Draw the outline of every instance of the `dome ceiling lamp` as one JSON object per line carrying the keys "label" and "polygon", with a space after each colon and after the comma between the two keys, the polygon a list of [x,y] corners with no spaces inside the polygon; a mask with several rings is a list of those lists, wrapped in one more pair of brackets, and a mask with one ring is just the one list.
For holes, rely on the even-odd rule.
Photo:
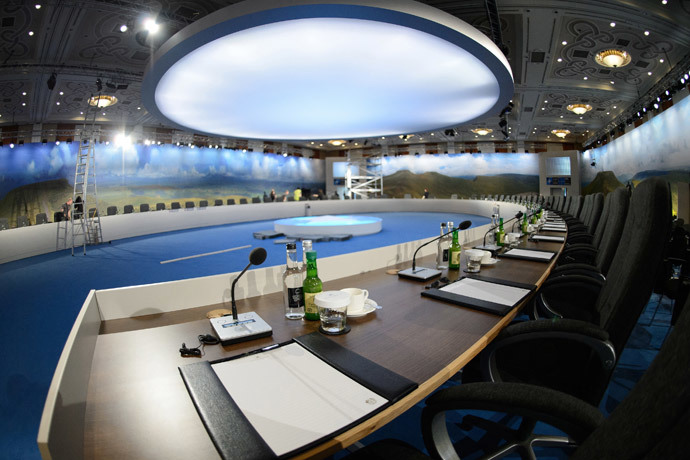
{"label": "dome ceiling lamp", "polygon": [[114,96],[106,95],[100,95],[98,96],[94,96],[88,99],[88,102],[90,106],[101,108],[105,108],[113,105],[117,103],[118,99]]}
{"label": "dome ceiling lamp", "polygon": [[493,130],[488,128],[474,128],[476,129],[471,129],[471,133],[472,132],[479,135],[484,136],[493,132]]}
{"label": "dome ceiling lamp", "polygon": [[[458,18],[433,7],[410,0],[331,0],[324,2],[317,0],[250,0],[230,5],[202,18],[179,31],[159,48],[152,59],[142,85],[142,98],[149,112],[164,123],[205,135],[270,140],[317,140],[365,138],[434,131],[472,122],[499,111],[509,103],[514,91],[513,75],[506,57],[486,35]],[[409,55],[416,55],[416,65],[426,70],[421,74],[409,71]],[[342,61],[358,62],[358,66],[342,67]],[[325,100],[339,100],[338,104],[323,104]],[[304,64],[319,62],[317,67]]]}
{"label": "dome ceiling lamp", "polygon": [[595,55],[595,59],[596,63],[602,66],[610,68],[616,68],[623,67],[627,65],[631,62],[631,58],[630,54],[626,51],[621,50],[617,49],[608,49],[599,52]]}
{"label": "dome ceiling lamp", "polygon": [[571,133],[569,130],[565,129],[555,129],[551,131],[551,133],[562,139],[564,138]]}
{"label": "dome ceiling lamp", "polygon": [[336,147],[344,146],[346,143],[346,141],[344,140],[329,140],[328,143]]}
{"label": "dome ceiling lamp", "polygon": [[591,110],[592,110],[592,106],[588,104],[581,104],[577,103],[579,104],[569,104],[566,108],[570,111],[578,115],[582,115]]}

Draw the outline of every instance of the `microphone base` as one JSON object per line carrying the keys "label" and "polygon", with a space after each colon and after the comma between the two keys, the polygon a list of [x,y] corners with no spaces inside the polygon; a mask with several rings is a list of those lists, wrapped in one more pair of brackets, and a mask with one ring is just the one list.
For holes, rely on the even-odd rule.
{"label": "microphone base", "polygon": [[442,271],[440,270],[422,267],[418,267],[414,269],[411,268],[399,271],[398,274],[399,277],[409,279],[420,281],[425,281],[433,278],[437,276],[441,275]]}
{"label": "microphone base", "polygon": [[474,246],[474,249],[477,249],[489,251],[495,254],[495,253],[499,251],[502,247],[495,244],[488,244],[484,245]]}
{"label": "microphone base", "polygon": [[272,336],[272,329],[256,312],[240,313],[236,322],[231,315],[209,319],[217,336],[223,345],[227,345],[259,338]]}

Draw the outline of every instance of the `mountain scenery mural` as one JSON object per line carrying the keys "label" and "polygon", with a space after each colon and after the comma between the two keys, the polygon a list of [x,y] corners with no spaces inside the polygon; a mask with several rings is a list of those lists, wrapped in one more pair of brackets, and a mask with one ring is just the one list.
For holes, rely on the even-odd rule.
{"label": "mountain scenery mural", "polygon": [[[662,177],[670,183],[673,195],[673,210],[677,213],[677,183],[682,182],[690,182],[690,137],[687,122],[690,118],[690,97],[687,97],[645,123],[615,140],[599,148],[584,152],[581,170],[582,184],[586,193],[601,191],[608,191],[604,187],[612,187],[613,180],[610,176],[614,175],[618,183],[635,185],[640,181],[648,177]],[[596,166],[590,166],[594,159]]]}
{"label": "mountain scenery mural", "polygon": [[[169,145],[159,146],[131,145],[126,147],[98,144],[96,148],[96,165],[99,209],[103,215],[107,206],[116,206],[121,214],[125,205],[132,205],[137,209],[145,203],[155,210],[155,204],[161,202],[169,208],[172,201],[193,201],[197,207],[202,199],[213,205],[215,199],[221,199],[225,203],[231,198],[238,202],[240,198],[262,197],[273,188],[279,194],[299,188],[316,190],[325,188],[324,160],[302,158],[225,149],[202,149]],[[12,225],[20,215],[27,216],[34,224],[36,213],[44,212],[52,222],[54,212],[72,196],[78,143],[63,144],[29,144],[10,148],[6,146],[0,148],[0,217],[8,218]]]}
{"label": "mountain scenery mural", "polygon": [[494,153],[492,154],[461,154],[385,157],[383,164],[383,175],[384,193],[390,197],[401,198],[408,194],[416,198],[423,196],[424,188],[428,190],[431,197],[440,198],[450,198],[454,193],[460,198],[469,198],[474,196],[503,194],[507,195],[535,193],[539,192],[539,157],[535,154],[512,154]]}

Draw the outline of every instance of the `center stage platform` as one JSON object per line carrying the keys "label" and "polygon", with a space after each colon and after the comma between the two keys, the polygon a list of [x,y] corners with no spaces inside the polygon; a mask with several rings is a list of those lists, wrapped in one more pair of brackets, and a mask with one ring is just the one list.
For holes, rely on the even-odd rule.
{"label": "center stage platform", "polygon": [[287,236],[308,236],[348,234],[354,236],[368,235],[380,232],[382,228],[382,219],[370,216],[338,215],[323,215],[319,216],[298,217],[276,220],[274,223],[274,230]]}

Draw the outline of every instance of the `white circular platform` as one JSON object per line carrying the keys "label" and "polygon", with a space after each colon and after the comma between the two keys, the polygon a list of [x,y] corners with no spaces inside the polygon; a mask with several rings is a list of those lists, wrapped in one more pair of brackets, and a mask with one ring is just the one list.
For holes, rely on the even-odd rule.
{"label": "white circular platform", "polygon": [[366,216],[340,215],[335,216],[331,215],[325,215],[321,216],[312,216],[281,219],[274,222],[274,230],[289,236],[293,235],[306,236],[328,235],[347,234],[355,236],[366,235],[380,232],[382,227],[382,219],[376,217]]}

